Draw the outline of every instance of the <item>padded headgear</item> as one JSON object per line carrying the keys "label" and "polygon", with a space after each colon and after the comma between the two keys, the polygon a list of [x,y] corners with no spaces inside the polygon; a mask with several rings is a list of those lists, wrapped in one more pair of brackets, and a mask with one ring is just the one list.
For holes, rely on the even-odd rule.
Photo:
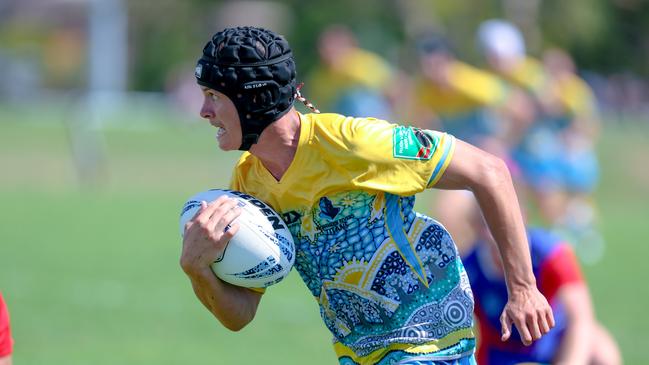
{"label": "padded headgear", "polygon": [[296,67],[289,44],[283,37],[265,29],[246,26],[226,29],[215,34],[204,48],[203,55],[198,61],[195,72],[198,84],[218,91],[229,97],[236,107],[240,120],[242,132],[242,143],[239,150],[248,150],[258,139],[264,129],[291,109],[296,95]]}

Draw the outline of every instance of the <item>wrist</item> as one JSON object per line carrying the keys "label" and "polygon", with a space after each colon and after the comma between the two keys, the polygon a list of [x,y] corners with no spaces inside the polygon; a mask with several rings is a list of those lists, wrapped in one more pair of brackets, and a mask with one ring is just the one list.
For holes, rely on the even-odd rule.
{"label": "wrist", "polygon": [[535,278],[532,274],[531,278],[525,278],[525,280],[511,280],[507,285],[508,290],[511,294],[515,295],[515,294],[528,292],[532,290],[537,291],[538,290]]}
{"label": "wrist", "polygon": [[212,271],[210,265],[204,265],[198,264],[194,262],[186,263],[181,262],[181,267],[185,274],[191,278],[197,278],[204,277],[208,275],[215,276]]}

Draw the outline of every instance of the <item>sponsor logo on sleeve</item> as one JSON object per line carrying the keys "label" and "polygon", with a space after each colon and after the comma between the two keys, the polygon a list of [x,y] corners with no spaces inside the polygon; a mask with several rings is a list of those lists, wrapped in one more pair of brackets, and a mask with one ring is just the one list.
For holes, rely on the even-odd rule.
{"label": "sponsor logo on sleeve", "polygon": [[416,160],[430,160],[439,143],[439,137],[421,129],[413,127],[398,126],[393,129],[393,155],[395,158]]}

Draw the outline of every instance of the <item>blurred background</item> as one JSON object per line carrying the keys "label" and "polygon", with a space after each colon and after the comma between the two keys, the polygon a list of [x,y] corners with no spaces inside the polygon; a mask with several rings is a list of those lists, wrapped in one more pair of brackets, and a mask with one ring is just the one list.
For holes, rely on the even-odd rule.
{"label": "blurred background", "polygon": [[[587,207],[574,214],[565,199],[558,206],[546,206],[545,192],[535,188],[521,171],[523,201],[532,222],[565,232],[576,245],[598,318],[617,340],[626,364],[647,364],[649,288],[642,280],[644,259],[649,256],[649,92],[649,2],[642,0],[494,0],[477,2],[465,0],[250,1],[0,0],[0,288],[11,312],[15,364],[169,364],[192,363],[223,364],[335,364],[330,336],[319,317],[318,306],[296,273],[266,292],[255,321],[239,333],[229,333],[197,301],[178,263],[181,244],[177,217],[185,200],[198,191],[227,185],[232,167],[239,154],[219,152],[212,128],[198,117],[202,97],[193,77],[195,63],[210,35],[228,25],[264,26],[284,35],[292,46],[306,97],[322,110],[385,118],[400,123],[452,130],[453,120],[434,100],[427,104],[421,80],[448,79],[426,65],[427,56],[442,48],[443,55],[485,72],[502,88],[471,99],[474,106],[495,115],[509,127],[496,137],[521,138],[520,128],[536,122],[523,107],[510,109],[489,98],[505,89],[548,113],[589,125],[567,144],[587,145],[597,162],[597,172],[583,192],[562,191],[562,196],[576,197]],[[485,19],[504,18],[520,30],[524,47],[505,47],[501,52],[530,58],[557,84],[562,78],[552,70],[566,70],[579,85],[562,105],[562,89],[548,99],[546,89],[518,83],[492,65],[486,51],[492,43],[478,34]],[[435,214],[438,192],[424,192],[417,202],[419,212]],[[347,48],[361,50],[354,59],[344,61]],[[592,247],[579,241],[598,242]]]}

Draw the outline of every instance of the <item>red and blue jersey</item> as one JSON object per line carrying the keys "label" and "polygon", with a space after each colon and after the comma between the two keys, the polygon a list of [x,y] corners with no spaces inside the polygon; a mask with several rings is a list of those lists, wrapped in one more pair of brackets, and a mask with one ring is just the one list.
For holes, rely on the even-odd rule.
{"label": "red and blue jersey", "polygon": [[543,229],[529,229],[528,234],[533,269],[539,290],[547,299],[553,310],[556,326],[548,333],[530,346],[525,346],[522,342],[519,334],[514,327],[510,340],[501,342],[501,333],[500,316],[508,298],[506,284],[500,270],[495,266],[491,256],[489,244],[484,242],[478,242],[463,261],[469,277],[475,300],[475,312],[479,325],[479,334],[477,360],[480,365],[505,365],[526,362],[551,363],[560,344],[567,325],[567,320],[564,308],[557,295],[562,285],[584,281],[577,261],[570,246],[559,237]]}

